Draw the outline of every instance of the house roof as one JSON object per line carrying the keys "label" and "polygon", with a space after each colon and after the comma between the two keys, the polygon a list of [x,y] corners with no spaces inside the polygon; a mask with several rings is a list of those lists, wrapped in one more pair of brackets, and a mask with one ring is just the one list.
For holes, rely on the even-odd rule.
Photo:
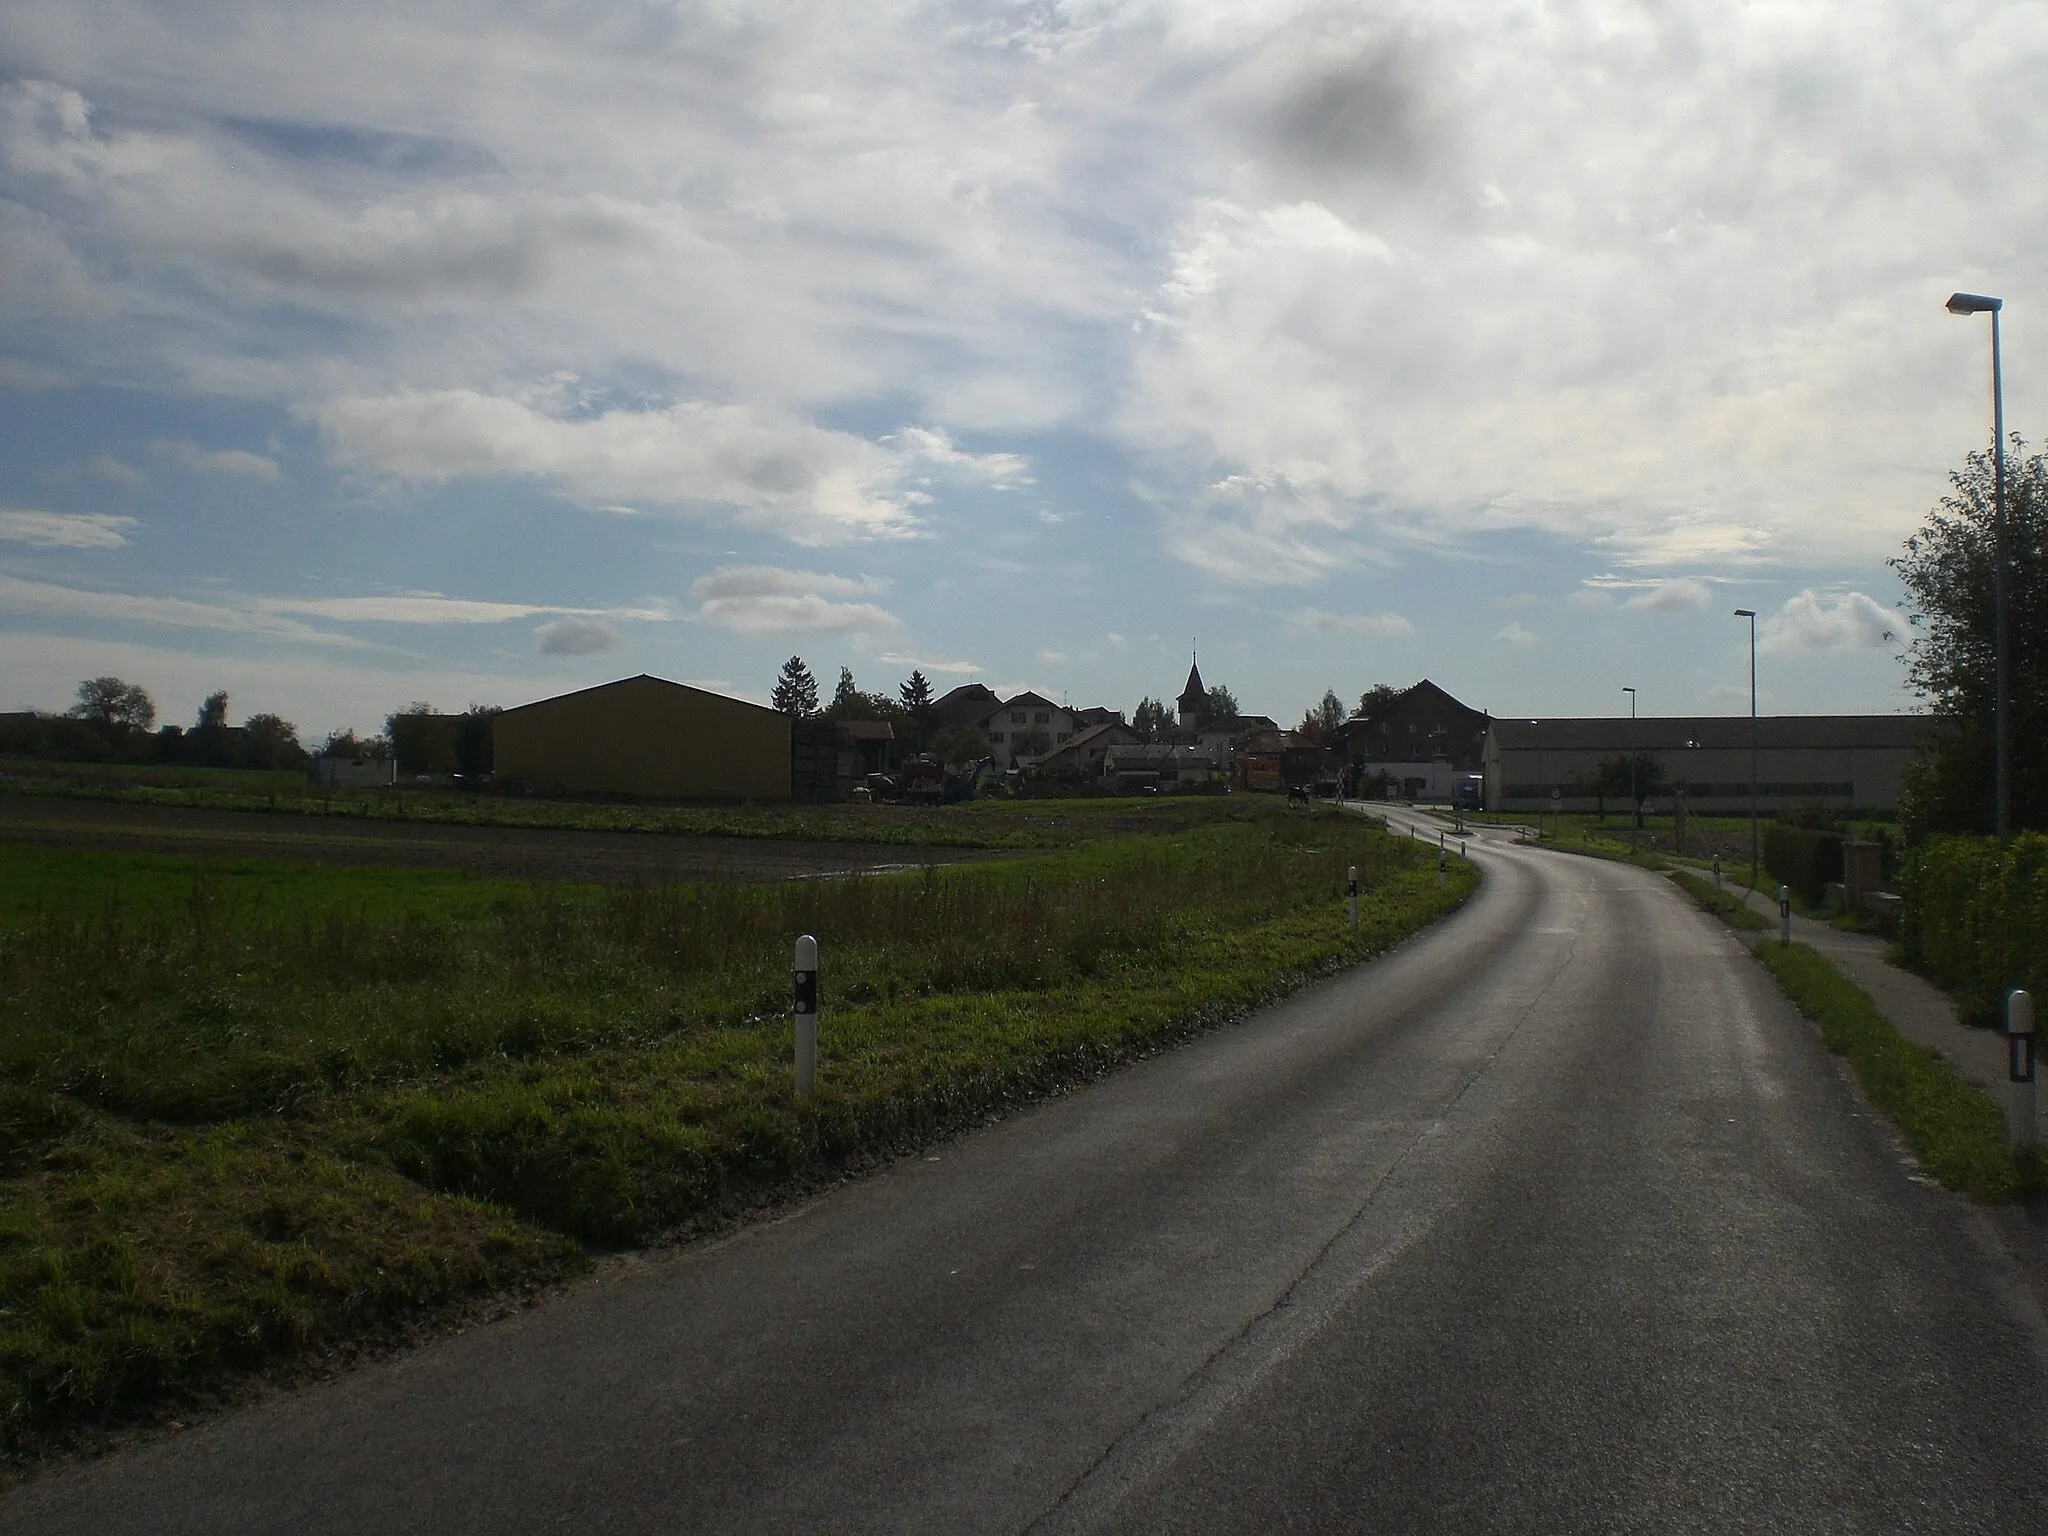
{"label": "house roof", "polygon": [[[1746,749],[1751,743],[1750,716],[1731,716],[1642,718],[1610,717],[1529,719],[1496,717],[1491,723],[1491,742],[1501,750],[1675,751],[1693,748],[1716,750]],[[1941,726],[1939,716],[1901,714],[1761,717],[1756,720],[1756,743],[1762,749],[1911,749],[1922,745]]]}
{"label": "house roof", "polygon": [[[1192,701],[1198,708],[1206,702],[1208,692],[1200,675],[1198,664],[1191,660],[1191,666],[1187,681],[1175,703],[1185,706]],[[1182,713],[1188,712],[1183,708]]]}
{"label": "house roof", "polygon": [[1094,750],[1110,750],[1126,744],[1139,744],[1135,730],[1120,721],[1113,720],[1098,724],[1075,733],[1068,741],[1039,759],[1037,764],[1042,768],[1070,755],[1078,762],[1083,755]]}
{"label": "house roof", "polygon": [[1191,766],[1214,767],[1213,758],[1194,746],[1138,743],[1113,747],[1105,757],[1105,766],[1113,765],[1120,771],[1168,766]]}
{"label": "house roof", "polygon": [[1054,702],[1034,692],[1028,690],[1007,700],[1000,701],[990,709],[992,714],[995,709],[1020,707],[1041,708],[1060,708]]}
{"label": "house roof", "polygon": [[1262,715],[1248,715],[1238,714],[1204,722],[1195,733],[1202,736],[1227,734],[1233,737],[1249,731],[1271,731],[1280,729],[1277,722]]}
{"label": "house roof", "polygon": [[650,684],[680,693],[715,700],[721,704],[768,714],[780,714],[780,712],[743,700],[643,673],[635,676],[604,683],[533,701],[501,712],[510,715],[552,704],[562,699],[573,698],[641,684]]}
{"label": "house roof", "polygon": [[1395,715],[1433,709],[1448,714],[1485,718],[1484,712],[1467,705],[1426,678],[1394,696],[1382,709],[1370,715],[1353,716],[1337,728],[1340,735]]}
{"label": "house roof", "polygon": [[1000,701],[995,692],[979,682],[957,686],[935,700],[930,709],[932,720],[942,725],[981,721]]}

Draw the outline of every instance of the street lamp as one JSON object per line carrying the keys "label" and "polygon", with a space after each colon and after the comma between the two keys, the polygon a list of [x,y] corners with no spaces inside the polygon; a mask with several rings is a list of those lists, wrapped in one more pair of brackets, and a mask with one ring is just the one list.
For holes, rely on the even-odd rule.
{"label": "street lamp", "polygon": [[[1629,761],[1631,788],[1632,827],[1639,829],[1641,825],[1640,800],[1637,791],[1636,755],[1633,730],[1630,734],[1630,750]],[[1631,721],[1636,720],[1637,688],[1624,685],[1622,691],[1630,696]]]}
{"label": "street lamp", "polygon": [[1736,609],[1733,616],[1748,618],[1750,645],[1751,763],[1750,786],[1750,821],[1751,889],[1756,887],[1758,872],[1758,745],[1757,736],[1756,611],[1746,609]]}
{"label": "street lamp", "polygon": [[1959,292],[1951,295],[1945,306],[1951,314],[1968,315],[1987,313],[1991,316],[1991,347],[1994,423],[1995,544],[1993,582],[1996,667],[1995,694],[1995,832],[2002,842],[2009,834],[2009,684],[2007,604],[2007,541],[2003,439],[2002,388],[1999,318],[2003,301],[1999,298]]}

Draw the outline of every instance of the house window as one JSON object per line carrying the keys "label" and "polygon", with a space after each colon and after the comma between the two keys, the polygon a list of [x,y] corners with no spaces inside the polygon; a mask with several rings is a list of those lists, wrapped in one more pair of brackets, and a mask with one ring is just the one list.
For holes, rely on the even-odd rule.
{"label": "house window", "polygon": [[1045,724],[1049,723],[1049,712],[1040,711],[1035,714],[1035,723],[1040,724]]}
{"label": "house window", "polygon": [[1072,732],[1063,732],[1058,734],[1057,741],[1061,743],[1067,743],[1071,738]]}
{"label": "house window", "polygon": [[1004,736],[1002,732],[990,732],[988,738],[993,743],[1000,743],[1004,741]]}
{"label": "house window", "polygon": [[1010,717],[1011,724],[1026,724],[1026,714],[1023,712],[1013,712]]}

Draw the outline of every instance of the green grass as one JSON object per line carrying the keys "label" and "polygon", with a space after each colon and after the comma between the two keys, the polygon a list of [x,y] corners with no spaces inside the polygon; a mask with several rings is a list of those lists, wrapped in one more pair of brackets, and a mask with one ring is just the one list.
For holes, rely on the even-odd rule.
{"label": "green grass", "polygon": [[[1171,832],[1103,839],[1066,851],[910,875],[769,885],[613,889],[542,887],[406,872],[312,869],[44,850],[0,851],[0,1439],[17,1457],[214,1390],[241,1371],[278,1367],[575,1270],[594,1250],[655,1240],[1152,1051],[1394,943],[1463,899],[1478,877],[1457,861],[1439,887],[1431,852],[1342,813],[1295,814],[1256,804]],[[790,946],[798,932],[819,934],[823,958],[819,1092],[793,1095],[788,1017]],[[1340,880],[1351,863],[1361,871],[1360,931],[1345,928]]]}
{"label": "green grass", "polygon": [[2017,1158],[2010,1148],[2005,1117],[1993,1098],[1959,1078],[1937,1053],[1914,1045],[1898,1032],[1862,991],[1840,975],[1821,954],[1802,944],[1787,946],[1765,943],[1755,953],[1801,1012],[1815,1021],[1828,1048],[1848,1060],[1869,1097],[1887,1114],[1922,1167],[1942,1184],[1984,1200],[2004,1200],[2043,1186],[2046,1170],[2038,1152]]}
{"label": "green grass", "polygon": [[1736,892],[1736,888],[1717,889],[1711,880],[1682,869],[1672,871],[1670,877],[1682,888],[1686,890],[1703,909],[1719,917],[1731,927],[1743,930],[1758,930],[1771,927],[1771,919],[1747,906]]}
{"label": "green grass", "polygon": [[300,775],[231,770],[64,764],[17,758],[0,762],[0,794],[94,800],[115,803],[404,822],[885,844],[1025,850],[1058,848],[1144,831],[1169,832],[1211,822],[1264,814],[1272,798],[1261,796],[1058,799],[986,799],[946,806],[764,804],[666,805],[606,800],[562,801],[431,788],[329,788],[311,785]]}

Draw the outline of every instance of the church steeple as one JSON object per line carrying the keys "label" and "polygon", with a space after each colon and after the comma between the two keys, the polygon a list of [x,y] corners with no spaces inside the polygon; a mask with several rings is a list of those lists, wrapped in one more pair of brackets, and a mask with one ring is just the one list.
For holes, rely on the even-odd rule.
{"label": "church steeple", "polygon": [[1185,728],[1206,718],[1208,712],[1207,703],[1207,690],[1202,680],[1197,662],[1191,657],[1191,666],[1186,685],[1176,702],[1179,713],[1179,722]]}

